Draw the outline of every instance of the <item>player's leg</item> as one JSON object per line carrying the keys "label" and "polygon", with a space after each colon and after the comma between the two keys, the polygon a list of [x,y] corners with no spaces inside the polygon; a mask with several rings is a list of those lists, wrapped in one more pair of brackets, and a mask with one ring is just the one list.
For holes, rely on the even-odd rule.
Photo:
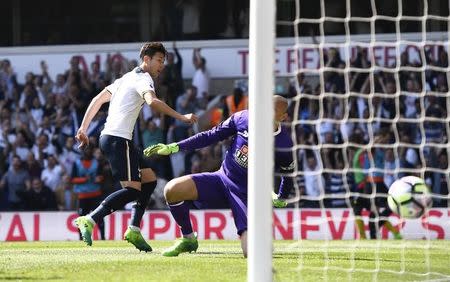
{"label": "player's leg", "polygon": [[[88,206],[87,199],[78,199],[78,207],[77,211],[79,216],[84,216],[88,214],[91,211]],[[81,232],[79,232],[79,236],[80,240],[83,240],[83,238],[81,234]]]}
{"label": "player's leg", "polygon": [[214,173],[203,173],[179,177],[174,179],[167,183],[164,190],[164,194],[170,210],[173,217],[182,230],[183,237],[178,239],[173,246],[163,252],[163,256],[177,256],[182,253],[196,251],[198,247],[198,243],[195,232],[193,230],[189,215],[190,206],[193,205],[191,201],[195,201],[201,207],[208,208],[207,203],[214,204],[217,200],[226,201],[223,184],[220,179],[219,172]]}
{"label": "player's leg", "polygon": [[141,192],[136,202],[132,208],[131,225],[132,226],[139,228],[142,218],[151,196],[155,189],[157,184],[157,179],[156,175],[154,171],[150,166],[150,162],[142,155],[142,150],[138,150],[137,154],[139,155],[139,163],[141,178]]}
{"label": "player's leg", "polygon": [[[385,220],[383,225],[382,226],[386,227],[393,235],[395,240],[401,240],[402,238],[402,237],[398,229],[394,227],[390,221],[386,220]],[[383,216],[382,214],[379,215]]]}
{"label": "player's leg", "polygon": [[75,223],[80,230],[84,240],[88,245],[92,245],[92,232],[94,225],[99,223],[104,217],[121,208],[126,204],[137,199],[140,193],[141,185],[138,168],[138,157],[130,153],[130,141],[123,138],[105,135],[100,138],[100,146],[106,157],[110,163],[113,177],[115,182],[119,181],[121,185],[124,189],[119,190],[111,194],[93,211],[89,215],[80,217],[75,220]]}
{"label": "player's leg", "polygon": [[374,209],[370,210],[369,208],[370,213],[369,216],[369,229],[370,239],[377,239],[377,226],[379,219],[378,211]]}
{"label": "player's leg", "polygon": [[197,199],[197,188],[196,184],[193,180],[191,175],[188,175],[173,179],[167,183],[164,189],[164,195],[171,213],[181,230],[183,237],[176,240],[175,244],[169,248],[163,251],[163,256],[173,257],[185,252],[189,252],[196,251],[198,247],[198,243],[196,235],[193,230],[189,215],[191,201]]}
{"label": "player's leg", "polygon": [[[78,213],[81,217],[87,215],[95,209],[101,201],[101,197],[95,197],[93,198],[87,198],[79,199],[79,204]],[[105,241],[105,226],[103,218],[102,217],[97,224],[98,227],[100,232],[100,238]],[[82,240],[82,236],[80,232],[80,240]]]}
{"label": "player's leg", "polygon": [[247,258],[247,231],[245,231],[240,235],[241,247],[242,248],[244,257]]}
{"label": "player's leg", "polygon": [[146,241],[142,235],[140,231],[140,226],[142,218],[151,196],[155,188],[157,183],[155,174],[152,169],[147,166],[145,160],[140,156],[141,178],[141,191],[139,196],[136,202],[132,207],[131,214],[131,225],[129,226],[124,234],[124,240],[125,240],[133,244],[138,250],[147,252],[152,251],[151,247]]}
{"label": "player's leg", "polygon": [[[101,202],[102,199],[101,196],[97,196],[97,197],[86,199],[88,200],[88,204],[89,212],[93,211]],[[105,240],[105,223],[103,218],[99,220],[98,225],[101,240]]]}
{"label": "player's leg", "polygon": [[376,196],[377,195],[372,192],[377,190],[376,189],[375,184],[370,181],[366,182],[364,187],[363,208],[369,211],[369,230],[370,238],[373,239],[377,239],[377,235],[378,227],[379,216],[378,214],[379,212],[376,206]]}
{"label": "player's leg", "polygon": [[389,230],[393,235],[394,239],[398,240],[402,239],[402,237],[398,229],[392,225],[392,223],[387,219],[392,213],[392,212],[387,204],[386,205],[383,210],[380,214],[379,228],[381,228],[383,226]]}
{"label": "player's leg", "polygon": [[244,257],[247,257],[247,229],[248,225],[247,212],[247,184],[245,180],[243,183],[237,183],[231,180],[223,173],[219,173],[222,182],[224,186],[223,193],[225,198],[228,203],[229,208],[231,209],[237,231],[237,233],[240,237],[241,241],[241,246],[243,253]]}
{"label": "player's leg", "polygon": [[244,257],[247,257],[247,225],[248,227],[247,218],[247,200],[246,195],[240,195],[233,192],[235,190],[229,189],[229,201],[238,235],[240,236],[241,240],[241,246],[243,253]]}
{"label": "player's leg", "polygon": [[189,201],[197,200],[198,196],[197,191],[197,186],[193,179],[191,175],[187,175],[173,179],[167,183],[164,189],[164,196],[167,202],[172,215],[177,223],[180,227],[183,235],[183,237],[194,237],[193,231],[189,216],[189,209],[190,205]]}
{"label": "player's leg", "polygon": [[361,214],[362,216],[363,203],[364,199],[360,196],[356,196],[352,201],[352,206],[355,219],[355,223],[359,233],[359,238],[362,239],[366,239],[365,229],[364,224],[364,220],[363,222]]}
{"label": "player's leg", "polygon": [[377,183],[377,192],[378,194],[376,198],[376,204],[378,209],[382,209],[382,212],[378,215],[380,216],[379,225],[379,229],[383,226],[389,230],[397,240],[402,239],[402,237],[398,229],[394,227],[388,219],[388,218],[392,213],[392,212],[387,202],[388,188],[384,183],[385,182],[381,182]]}

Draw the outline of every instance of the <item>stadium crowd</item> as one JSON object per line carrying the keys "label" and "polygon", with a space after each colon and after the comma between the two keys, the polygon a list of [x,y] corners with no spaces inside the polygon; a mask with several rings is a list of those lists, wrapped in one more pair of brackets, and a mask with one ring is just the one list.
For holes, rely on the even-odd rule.
{"label": "stadium crowd", "polygon": [[[418,68],[425,64],[443,68],[448,66],[448,53],[441,47],[435,56],[426,51],[425,62],[411,60],[406,51],[401,54],[400,65],[408,68],[399,72],[380,71],[370,72],[371,62],[366,49],[358,48],[357,55],[351,61],[351,67],[359,69],[349,73],[347,87],[344,69],[346,65],[337,49],[330,48],[325,54],[324,61],[327,69],[319,80],[316,74],[299,73],[286,92],[278,93],[292,99],[287,124],[293,122],[297,144],[302,145],[296,152],[298,173],[292,195],[301,195],[300,207],[350,207],[346,193],[357,189],[354,175],[343,168],[356,168],[359,160],[355,156],[362,145],[372,144],[384,161],[372,161],[375,168],[383,170],[376,181],[382,181],[388,186],[397,178],[406,174],[420,174],[419,168],[426,167],[425,178],[433,193],[444,196],[435,198],[434,206],[448,206],[448,157],[446,148],[438,145],[448,143],[447,103],[444,94],[448,92],[447,74],[443,71],[428,70],[423,74]],[[120,187],[112,181],[109,165],[98,146],[98,139],[105,119],[107,108],[102,108],[89,128],[90,152],[78,151],[74,136],[90,100],[108,84],[137,66],[137,61],[109,55],[103,66],[93,61],[89,70],[81,69],[78,57],[74,56],[70,61],[67,70],[53,78],[49,76],[47,64],[42,60],[40,73],[27,73],[25,83],[18,83],[12,64],[6,59],[0,60],[0,210],[77,210],[77,199],[93,196],[103,198]],[[166,66],[157,83],[157,95],[180,113],[204,112],[215,93],[209,93],[210,76],[200,49],[194,49],[192,61],[195,68],[192,81],[187,84],[181,73],[183,62],[174,43],[173,52],[168,54]],[[167,208],[161,191],[165,182],[180,175],[217,170],[222,162],[224,144],[219,144],[194,152],[152,159],[160,181],[148,208],[159,209]],[[134,133],[134,141],[142,148],[155,144],[175,142],[194,134],[198,129],[159,115],[144,107]],[[207,117],[209,126],[217,124],[233,113],[247,108],[246,88],[234,87],[229,96],[224,96]],[[90,180],[101,187],[96,195],[86,195],[73,187]],[[79,170],[87,163],[98,165],[97,175],[81,179]],[[396,176],[395,169],[409,169]],[[424,88],[426,95],[421,99]],[[325,94],[319,99],[320,92]]]}

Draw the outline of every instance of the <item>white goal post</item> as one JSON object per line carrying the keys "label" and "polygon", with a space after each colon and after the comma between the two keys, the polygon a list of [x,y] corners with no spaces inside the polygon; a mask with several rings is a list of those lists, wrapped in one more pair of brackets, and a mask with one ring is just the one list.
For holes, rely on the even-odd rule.
{"label": "white goal post", "polygon": [[248,281],[255,282],[272,281],[272,212],[271,193],[273,186],[273,104],[272,100],[274,85],[274,70],[275,24],[275,0],[250,0],[250,27],[249,50],[249,136],[248,197]]}

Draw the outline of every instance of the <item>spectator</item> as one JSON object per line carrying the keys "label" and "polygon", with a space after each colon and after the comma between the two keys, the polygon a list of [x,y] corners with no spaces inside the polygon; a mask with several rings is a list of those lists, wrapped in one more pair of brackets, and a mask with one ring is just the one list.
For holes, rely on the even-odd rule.
{"label": "spectator", "polygon": [[44,112],[42,105],[39,98],[35,97],[32,102],[32,107],[29,109],[27,109],[27,113],[29,113],[29,118],[32,126],[32,130],[35,131],[37,130],[39,125],[41,124],[43,120]]}
{"label": "spectator", "polygon": [[386,149],[385,152],[385,160],[384,167],[385,171],[384,176],[384,183],[388,188],[396,179],[397,181],[398,177],[396,171],[399,167],[399,162],[395,157],[393,149]]}
{"label": "spectator", "polygon": [[192,81],[192,85],[196,87],[199,95],[198,99],[201,105],[201,108],[206,109],[207,104],[205,104],[209,99],[209,92],[210,76],[206,66],[206,59],[200,55],[201,48],[194,48],[193,53],[193,63],[195,71]]}
{"label": "spectator", "polygon": [[50,211],[57,210],[57,206],[55,194],[51,189],[44,185],[42,181],[38,178],[33,178],[32,181],[31,188],[25,189],[27,190],[22,190],[19,194],[22,199],[23,199],[25,210],[32,211]]}
{"label": "spectator", "polygon": [[329,195],[326,201],[325,200],[325,205],[332,208],[347,207],[346,194],[347,190],[345,184],[348,184],[348,180],[344,183],[344,177],[343,170],[345,165],[342,157],[338,156],[340,154],[336,154],[335,161],[335,166],[332,168],[340,172],[330,173],[325,180],[327,180],[325,192]]}
{"label": "spectator", "polygon": [[121,189],[120,185],[115,185],[112,178],[112,173],[110,167],[110,165],[101,151],[97,146],[94,150],[94,156],[98,163],[99,163],[100,169],[100,176],[101,174],[103,180],[101,184],[101,189],[104,197],[106,197],[113,192],[114,192],[118,189]]}
{"label": "spectator", "polygon": [[73,108],[72,114],[75,114],[76,118],[74,121],[78,127],[79,124],[81,124],[82,119],[87,106],[87,102],[91,100],[90,99],[85,91],[77,83],[73,83],[69,85],[68,93],[68,97],[69,97],[72,104]]}
{"label": "spectator", "polygon": [[[369,74],[368,70],[371,66],[371,62],[368,60],[368,56],[367,49],[357,46],[357,55],[355,59],[351,63],[351,67],[358,68],[363,70],[367,70],[367,72],[351,72],[350,90],[363,93],[364,84],[368,80]],[[343,63],[330,61],[330,64],[336,67]],[[334,59],[334,61],[340,60],[340,57]]]}
{"label": "spectator", "polygon": [[61,96],[56,98],[56,103],[52,117],[54,117],[55,122],[55,126],[64,137],[69,136],[74,136],[75,127],[77,126],[77,120],[73,117],[75,117],[73,110],[71,108],[70,99],[65,96]]}
{"label": "spectator", "polygon": [[[147,148],[149,146],[165,142],[165,138],[163,130],[154,122],[152,118],[149,118],[144,126],[142,126],[144,129],[142,133],[143,148]],[[157,175],[157,176],[165,178],[169,178],[168,171],[168,167],[171,165],[167,162],[167,158],[154,157],[148,160],[151,164],[151,166]]]}
{"label": "spectator", "polygon": [[33,178],[40,177],[42,172],[42,167],[40,163],[36,160],[34,154],[31,152],[29,152],[27,156],[26,164],[26,168],[30,175],[30,178]]}
{"label": "spectator", "polygon": [[307,198],[305,202],[305,207],[313,207],[317,208],[320,207],[320,201],[324,195],[325,180],[320,171],[321,167],[318,161],[318,157],[316,153],[312,151],[306,151],[303,155],[303,170],[305,174],[304,176],[305,190],[305,194]]}
{"label": "spectator", "polygon": [[244,110],[248,108],[248,97],[243,93],[242,89],[238,88],[234,88],[233,93],[232,95],[227,96],[226,101],[226,105],[227,113],[224,114],[225,118],[226,118],[239,111],[240,111]]}
{"label": "spectator", "polygon": [[5,89],[4,98],[8,99],[12,99],[13,98],[13,94],[16,89],[17,85],[16,75],[13,70],[13,69],[9,60],[5,59],[1,61],[0,76],[0,80],[4,85]]}
{"label": "spectator", "polygon": [[290,81],[289,85],[288,96],[287,98],[292,98],[297,96],[297,93],[303,93],[310,94],[312,93],[312,89],[307,80],[304,73],[302,72],[298,72],[296,76],[296,78],[291,78]]}
{"label": "spectator", "polygon": [[[97,160],[93,156],[93,148],[89,145],[83,152],[82,158],[76,161],[73,167],[71,177],[71,183],[74,184],[73,192],[77,195],[78,201],[78,214],[81,216],[86,215],[95,209],[99,205],[103,198],[100,184],[103,180],[101,173],[101,168]],[[104,222],[103,219],[98,223],[102,240],[106,239],[105,238]],[[81,233],[80,238],[81,240]]]}
{"label": "spectator", "polygon": [[58,161],[54,155],[49,155],[47,158],[47,162],[43,171],[42,170],[41,178],[45,186],[49,187],[52,191],[55,191],[58,186],[60,185],[62,178],[62,176],[65,172],[64,168],[56,162]]}
{"label": "spectator", "polygon": [[[178,97],[176,105],[176,111],[182,114],[194,113],[198,111],[200,107],[198,103],[197,96],[197,88],[194,86],[189,86],[184,94]],[[172,128],[173,132],[173,137],[175,142],[184,139],[188,137],[193,133],[191,125],[188,125],[177,120],[176,120]]]}
{"label": "spectator", "polygon": [[15,141],[16,138],[15,129],[11,127],[11,121],[8,117],[2,121],[2,124],[0,130],[0,149],[3,151],[4,155],[8,155],[10,150],[12,149],[11,146]]}
{"label": "spectator", "polygon": [[33,147],[32,146],[32,151],[34,154],[36,159],[43,164],[45,163],[48,156],[56,154],[56,151],[53,145],[49,143],[49,137],[45,134],[40,134],[37,138],[35,143]]}
{"label": "spectator", "polygon": [[56,189],[55,193],[58,210],[72,210],[76,209],[76,205],[75,198],[73,191],[73,184],[71,183],[71,179],[70,175],[66,174],[65,173],[62,177],[62,181]]}
{"label": "spectator", "polygon": [[43,116],[48,117],[52,120],[55,118],[56,114],[56,97],[59,97],[55,95],[57,94],[48,94],[47,96],[47,100],[45,105],[41,105],[43,110]]}
{"label": "spectator", "polygon": [[[169,52],[167,55],[167,62],[160,76],[160,83],[167,88],[168,105],[174,107],[176,103],[177,97],[182,94],[184,90],[182,72],[182,62],[183,64],[182,58],[176,46],[176,42],[173,42],[173,49],[175,53]],[[177,58],[175,64],[175,54]]]}
{"label": "spectator", "polygon": [[12,149],[11,154],[12,154],[19,157],[21,160],[22,161],[26,161],[27,159],[28,154],[31,152],[28,145],[22,132],[18,132],[16,138],[16,139],[12,145]]}
{"label": "spectator", "polygon": [[51,94],[54,95],[67,95],[67,85],[65,77],[63,74],[58,74],[56,78],[56,81],[51,90]]}
{"label": "spectator", "polygon": [[30,109],[32,106],[32,102],[35,97],[37,98],[38,96],[33,84],[32,83],[29,83],[25,84],[24,88],[20,96],[19,105],[20,109],[26,109],[24,108]]}
{"label": "spectator", "polygon": [[219,124],[224,120],[227,113],[225,102],[226,98],[225,96],[221,96],[219,101],[217,105],[210,109],[209,122],[209,127],[207,128],[211,128],[218,125]]}
{"label": "spectator", "polygon": [[100,70],[100,63],[97,61],[95,61],[91,63],[91,72],[89,75],[89,81],[91,84],[91,88],[93,93],[99,93],[104,87],[105,86],[103,82],[105,78],[105,73]]}
{"label": "spectator", "polygon": [[44,117],[42,121],[38,126],[36,133],[37,136],[41,135],[45,135],[48,140],[47,142],[48,142],[53,139],[54,136],[56,132],[56,128],[49,117]]}
{"label": "spectator", "polygon": [[67,172],[71,172],[74,164],[76,160],[80,158],[80,154],[79,153],[75,148],[75,141],[74,137],[70,136],[68,137],[67,137],[65,141],[65,145],[62,150],[61,154],[59,156],[59,163],[63,166],[65,171]]}
{"label": "spectator", "polygon": [[[449,204],[448,173],[434,172],[426,176],[427,183],[431,189],[433,194],[439,195],[444,197],[433,197],[433,207],[448,207]],[[442,151],[438,156],[438,168],[442,170],[448,170],[448,157],[446,152]]]}
{"label": "spectator", "polygon": [[115,81],[117,79],[121,77],[127,72],[127,68],[125,60],[121,54],[119,53],[113,55],[109,54],[107,55],[106,66],[106,80],[110,81],[111,83]]}
{"label": "spectator", "polygon": [[8,206],[9,210],[20,210],[24,208],[23,202],[20,196],[20,191],[26,191],[30,186],[30,177],[28,172],[22,166],[20,158],[17,156],[13,156],[11,165],[7,173],[5,174],[0,182],[0,189],[7,192],[8,198],[7,196]]}
{"label": "spectator", "polygon": [[165,142],[164,141],[164,137],[162,129],[156,125],[156,123],[151,119],[153,118],[149,118],[146,123],[145,127],[142,134],[143,146],[145,148],[152,145]]}

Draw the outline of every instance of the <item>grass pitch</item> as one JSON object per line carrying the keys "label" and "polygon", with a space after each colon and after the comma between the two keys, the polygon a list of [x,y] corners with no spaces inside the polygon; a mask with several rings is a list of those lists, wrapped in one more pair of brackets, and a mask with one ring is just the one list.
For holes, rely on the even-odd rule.
{"label": "grass pitch", "polygon": [[[161,251],[173,243],[165,241],[154,241],[150,242],[154,250],[152,253],[141,253],[125,242],[111,241],[95,241],[93,247],[87,247],[81,242],[38,242],[0,243],[0,280],[44,281],[151,281],[246,281],[246,262],[241,253],[239,241],[200,241],[198,253],[183,254],[175,258],[166,258],[161,256]],[[450,241],[295,241],[276,241],[273,254],[274,281],[450,281]]]}

